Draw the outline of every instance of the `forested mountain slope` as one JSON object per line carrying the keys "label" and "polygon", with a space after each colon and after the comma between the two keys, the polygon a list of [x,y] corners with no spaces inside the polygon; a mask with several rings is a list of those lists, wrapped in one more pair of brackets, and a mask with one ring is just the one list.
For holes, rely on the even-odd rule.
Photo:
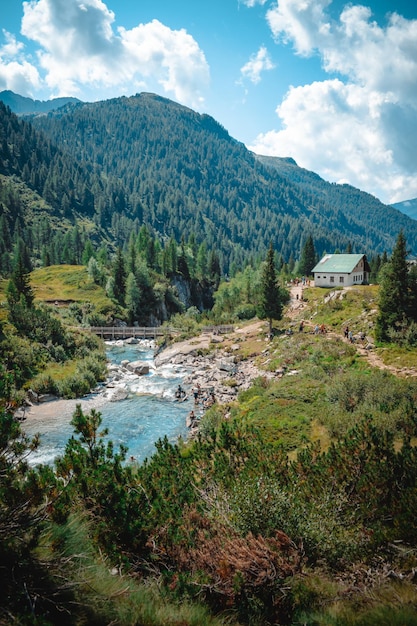
{"label": "forested mountain slope", "polygon": [[[369,254],[391,250],[401,227],[407,232],[407,241],[412,251],[417,250],[417,225],[395,209],[387,207],[374,198],[351,187],[330,184],[287,160],[278,160],[284,167],[271,167],[271,160],[257,157],[234,139],[213,119],[153,94],[143,93],[130,98],[124,97],[97,103],[71,105],[31,120],[35,127],[45,132],[54,144],[65,147],[75,159],[90,163],[105,179],[116,178],[124,187],[126,195],[122,212],[130,218],[143,221],[162,235],[173,236],[178,240],[194,232],[198,242],[206,239],[208,247],[218,246],[226,269],[234,261],[238,266],[250,255],[264,255],[270,240],[286,261],[292,255],[297,258],[307,234],[312,233],[318,254],[352,245],[352,250]],[[111,219],[111,213],[104,215],[104,223]]]}
{"label": "forested mountain slope", "polygon": [[[115,214],[123,208],[124,189],[119,181],[101,178],[98,173],[70,156],[68,152],[56,147],[44,133],[38,131],[29,123],[19,118],[0,101],[0,274],[7,275],[11,268],[14,246],[19,239],[23,241],[33,260],[40,259],[42,249],[46,249],[49,259],[48,263],[80,263],[81,253],[87,237],[97,246],[104,241],[111,247],[115,244],[114,234],[100,226],[100,209],[105,203],[107,213]],[[81,229],[84,233],[83,242],[80,238]]]}
{"label": "forested mountain slope", "polygon": [[352,234],[353,241],[365,231],[368,243],[365,249],[372,249],[374,241],[385,235],[386,251],[391,250],[393,233],[397,232],[402,228],[406,233],[410,233],[410,239],[414,239],[414,230],[408,219],[403,218],[405,211],[397,212],[399,208],[383,205],[377,198],[350,185],[329,183],[315,173],[299,167],[293,159],[262,156],[257,155],[257,159],[263,164],[276,170],[280,176],[287,181],[296,185],[305,193],[314,197],[314,205],[320,205],[322,214],[331,214],[336,212]]}
{"label": "forested mountain slope", "polygon": [[[285,262],[299,258],[306,236],[312,235],[317,253],[348,249],[370,255],[391,251],[400,228],[404,230],[411,253],[417,253],[417,223],[395,209],[382,204],[375,198],[349,186],[329,184],[313,173],[298,167],[292,160],[256,156],[234,139],[212,118],[153,94],[143,93],[129,98],[124,97],[96,103],[70,103],[47,114],[18,118],[0,102],[0,174],[4,174],[0,216],[5,214],[10,229],[25,228],[26,220],[34,214],[21,210],[18,200],[8,201],[7,196],[16,196],[15,188],[22,183],[38,194],[43,204],[42,220],[51,216],[67,229],[79,223],[99,245],[103,240],[113,247],[125,245],[131,233],[144,223],[163,244],[173,237],[178,242],[193,237],[196,243],[218,251],[223,273],[242,266],[250,259],[263,259],[270,241]],[[51,262],[71,262],[71,258],[52,258]],[[42,236],[46,242],[49,236],[42,227]],[[59,241],[55,249],[63,249]]]}

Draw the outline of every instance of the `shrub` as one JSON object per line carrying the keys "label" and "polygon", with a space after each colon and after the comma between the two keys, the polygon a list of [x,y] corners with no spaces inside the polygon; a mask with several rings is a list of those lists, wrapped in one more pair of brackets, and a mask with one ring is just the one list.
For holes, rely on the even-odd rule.
{"label": "shrub", "polygon": [[254,305],[250,304],[244,304],[239,306],[235,309],[235,313],[236,317],[240,320],[248,320],[254,318],[256,315],[256,308]]}
{"label": "shrub", "polygon": [[[184,511],[182,530],[184,534],[183,539],[172,546],[164,542],[167,551],[166,555],[175,565],[175,570],[187,574],[193,587],[206,595],[207,600],[215,610],[233,608],[238,611],[240,623],[254,624],[263,623],[281,623],[288,610],[286,580],[300,571],[302,556],[297,546],[282,532],[276,532],[268,538],[249,533],[245,536],[240,536],[229,528],[213,522],[192,508]],[[171,581],[171,588],[175,588],[179,578],[177,574]],[[159,536],[160,540],[166,531],[162,528]]]}
{"label": "shrub", "polygon": [[54,394],[54,395],[58,393],[58,388],[56,383],[50,375],[41,373],[32,380],[30,384],[32,389],[38,394]]}
{"label": "shrub", "polygon": [[314,499],[294,485],[289,489],[280,483],[279,476],[275,479],[261,476],[255,479],[236,481],[230,497],[231,516],[235,527],[242,533],[252,533],[270,536],[279,529],[296,541],[301,541],[307,558],[311,563],[324,558],[330,565],[335,565],[341,560],[361,555],[363,540],[346,509],[348,498],[342,491],[338,492],[323,490],[320,495],[315,494]]}
{"label": "shrub", "polygon": [[67,377],[62,381],[57,384],[58,390],[59,395],[64,398],[72,399],[83,396],[89,393],[91,389],[89,382],[83,376],[78,373]]}

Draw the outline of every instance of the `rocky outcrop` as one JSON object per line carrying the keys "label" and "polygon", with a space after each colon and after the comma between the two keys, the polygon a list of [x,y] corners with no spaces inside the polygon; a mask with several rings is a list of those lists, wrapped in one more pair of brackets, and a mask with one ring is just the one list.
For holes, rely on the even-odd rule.
{"label": "rocky outcrop", "polygon": [[198,407],[202,409],[211,404],[214,398],[219,404],[226,404],[236,399],[238,393],[242,390],[250,387],[254,379],[261,376],[269,378],[281,377],[282,373],[270,372],[259,369],[255,364],[253,359],[243,359],[233,354],[233,345],[226,348],[222,346],[223,339],[210,333],[203,334],[196,338],[192,338],[188,341],[176,343],[161,351],[155,358],[155,366],[159,367],[167,363],[181,365],[191,372],[183,381],[185,387],[199,388]]}

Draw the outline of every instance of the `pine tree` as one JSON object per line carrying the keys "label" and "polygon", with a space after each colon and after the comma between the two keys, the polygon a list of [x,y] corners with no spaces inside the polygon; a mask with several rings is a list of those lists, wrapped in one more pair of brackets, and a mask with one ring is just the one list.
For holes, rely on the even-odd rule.
{"label": "pine tree", "polygon": [[23,257],[19,254],[16,260],[15,266],[7,289],[7,297],[10,308],[11,307],[19,302],[23,302],[26,307],[31,308],[34,300],[34,294],[30,285],[29,274],[24,264]]}
{"label": "pine tree", "polygon": [[413,265],[409,272],[409,287],[410,291],[409,308],[409,314],[410,318],[413,322],[417,323],[417,265]]}
{"label": "pine tree", "polygon": [[90,239],[87,239],[85,243],[84,248],[82,255],[82,264],[88,266],[90,259],[94,257],[94,248]]}
{"label": "pine tree", "polygon": [[381,278],[379,294],[379,311],[376,323],[375,334],[378,341],[386,341],[390,340],[391,331],[398,329],[407,321],[410,307],[410,300],[408,270],[406,259],[407,255],[406,244],[406,240],[403,231],[400,231],[390,261],[383,266],[381,272]]}
{"label": "pine tree", "polygon": [[310,276],[313,268],[316,264],[316,253],[313,238],[311,234],[310,234],[305,242],[302,252],[300,261],[299,266],[299,273],[306,276]]}
{"label": "pine tree", "polygon": [[125,263],[122,251],[119,247],[118,249],[113,268],[113,274],[114,284],[113,289],[115,298],[120,304],[124,304],[126,285],[126,274]]}
{"label": "pine tree", "polygon": [[210,253],[208,263],[208,273],[210,281],[213,283],[215,289],[219,287],[221,273],[220,262],[219,256],[216,250],[211,250]]}
{"label": "pine tree", "polygon": [[282,310],[283,306],[281,290],[278,283],[274,257],[274,250],[271,242],[268,250],[265,264],[262,271],[261,284],[261,292],[259,316],[263,319],[268,319],[269,325],[269,335],[272,336],[272,320],[280,320],[282,316]]}
{"label": "pine tree", "polygon": [[138,320],[139,314],[139,310],[141,302],[141,292],[138,286],[137,281],[135,276],[132,272],[127,276],[126,287],[126,294],[125,298],[126,302],[126,306],[128,310],[129,322],[131,324]]}
{"label": "pine tree", "polygon": [[8,223],[6,216],[1,214],[0,219],[0,239],[4,247],[4,251],[11,252],[12,246],[12,241]]}
{"label": "pine tree", "polygon": [[197,265],[196,269],[198,278],[201,279],[205,279],[207,274],[207,266],[208,262],[207,257],[207,247],[205,242],[202,242],[198,248],[197,257]]}
{"label": "pine tree", "polygon": [[186,280],[190,280],[190,274],[188,265],[184,239],[182,238],[180,250],[180,255],[179,253],[177,264],[178,272],[180,272]]}

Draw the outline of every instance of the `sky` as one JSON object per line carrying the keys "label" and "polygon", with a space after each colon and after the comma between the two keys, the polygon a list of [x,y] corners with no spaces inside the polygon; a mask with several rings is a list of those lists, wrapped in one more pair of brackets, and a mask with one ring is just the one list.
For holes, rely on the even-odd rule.
{"label": "sky", "polygon": [[258,154],[294,158],[298,165],[315,172],[329,182],[346,183],[368,192],[387,204],[417,198],[417,4],[408,0],[364,0],[363,4],[338,0],[27,0],[0,0],[0,91],[9,89],[21,95],[41,100],[70,95],[88,102],[151,91],[216,118],[233,137]]}

